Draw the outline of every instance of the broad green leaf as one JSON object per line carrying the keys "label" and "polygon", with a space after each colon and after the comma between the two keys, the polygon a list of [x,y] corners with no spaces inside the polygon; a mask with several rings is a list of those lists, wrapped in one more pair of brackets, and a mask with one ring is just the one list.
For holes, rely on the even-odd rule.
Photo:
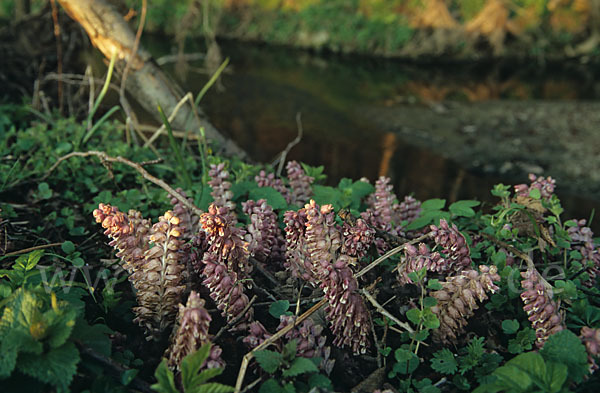
{"label": "broad green leaf", "polygon": [[432,307],[436,305],[437,305],[437,299],[433,297],[425,297],[423,301],[423,306],[426,307]]}
{"label": "broad green leaf", "polygon": [[426,211],[433,210],[440,210],[444,208],[446,201],[445,199],[441,199],[435,198],[436,199],[431,199],[424,201],[421,205],[422,210]]}
{"label": "broad green leaf", "polygon": [[294,339],[290,341],[284,346],[282,353],[284,360],[291,361],[296,357],[297,353],[297,341],[298,340]]}
{"label": "broad green leaf", "polygon": [[167,361],[164,357],[161,362],[158,366],[156,370],[154,375],[158,383],[151,385],[151,388],[157,392],[162,393],[180,393],[175,385],[173,372],[167,367]]}
{"label": "broad green leaf", "polygon": [[538,386],[544,386],[546,375],[546,366],[544,360],[540,354],[536,352],[528,352],[519,355],[507,362],[505,366],[515,367],[525,372],[535,381]]}
{"label": "broad green leaf", "polygon": [[80,341],[97,352],[109,358],[111,354],[111,341],[108,335],[114,332],[107,326],[103,324],[99,324],[89,325],[83,317],[80,317],[77,321],[72,333],[72,338]]}
{"label": "broad green leaf", "polygon": [[206,383],[185,391],[185,393],[227,393],[235,391],[234,387],[226,385],[219,383],[214,383]]}
{"label": "broad green leaf", "polygon": [[541,197],[541,193],[539,189],[537,188],[531,188],[529,194],[530,197],[534,199],[540,199]]}
{"label": "broad green leaf", "polygon": [[553,362],[546,362],[546,378],[545,380],[549,393],[555,393],[561,391],[563,386],[566,381],[568,374],[568,369],[566,365]]}
{"label": "broad green leaf", "polygon": [[70,342],[58,348],[53,349],[48,352],[39,355],[26,353],[19,354],[17,368],[22,372],[38,379],[43,382],[56,386],[58,392],[67,392],[70,384],[77,369],[77,365],[80,359],[78,350],[73,343]]}
{"label": "broad green leaf", "polygon": [[498,378],[500,383],[505,387],[503,390],[508,390],[516,392],[526,392],[532,384],[532,381],[529,375],[525,372],[515,367],[507,366],[502,366],[495,370],[493,374]]}
{"label": "broad green leaf", "polygon": [[317,204],[322,205],[329,204],[333,205],[334,209],[337,210],[346,207],[342,202],[343,197],[342,193],[339,189],[328,186],[314,185],[312,189],[313,191],[313,195],[310,199],[314,199]]}
{"label": "broad green leaf", "polygon": [[260,351],[256,351],[254,355],[258,362],[261,367],[268,373],[274,373],[281,365],[283,361],[283,357],[281,353],[268,350],[264,350]]}
{"label": "broad green leaf", "polygon": [[569,330],[563,330],[551,335],[544,345],[540,352],[546,361],[550,361],[566,365],[568,368],[568,374],[571,379],[577,383],[581,382],[588,373],[587,357],[587,353],[584,346],[579,338],[574,333]]}
{"label": "broad green leaf", "polygon": [[480,202],[472,200],[462,200],[452,203],[449,207],[449,211],[453,214],[457,216],[467,217],[471,217],[475,216],[475,211],[471,208],[480,204]]}
{"label": "broad green leaf", "polygon": [[290,304],[288,300],[280,300],[273,302],[269,307],[269,314],[278,319],[280,318],[280,316],[285,314],[289,308]]}
{"label": "broad green leaf", "polygon": [[302,357],[297,357],[292,363],[289,369],[283,371],[283,377],[293,377],[301,374],[318,372],[318,368],[310,359]]}
{"label": "broad green leaf", "polygon": [[233,194],[233,200],[237,200],[244,197],[253,189],[258,188],[258,184],[254,181],[243,181],[232,184],[231,189],[230,189]]}
{"label": "broad green leaf", "polygon": [[193,383],[196,385],[202,384],[215,377],[222,374],[223,372],[223,368],[217,367],[215,368],[209,368],[204,370],[195,378]]}
{"label": "broad green leaf", "polygon": [[258,187],[250,190],[248,199],[257,201],[260,199],[265,199],[270,206],[275,210],[282,209],[286,209],[288,205],[287,202],[280,192],[271,187]]}
{"label": "broad green leaf", "polygon": [[[50,347],[55,348],[64,344],[70,335],[75,325],[76,314],[77,314],[75,310],[64,311],[64,310],[60,310],[60,314],[53,318],[52,322],[48,328],[46,334]],[[54,310],[51,310],[46,313],[56,314]]]}
{"label": "broad green leaf", "polygon": [[202,365],[210,355],[210,343],[206,343],[196,351],[185,356],[181,362],[181,379],[184,390],[190,388],[198,384],[196,381],[199,376],[198,374]]}

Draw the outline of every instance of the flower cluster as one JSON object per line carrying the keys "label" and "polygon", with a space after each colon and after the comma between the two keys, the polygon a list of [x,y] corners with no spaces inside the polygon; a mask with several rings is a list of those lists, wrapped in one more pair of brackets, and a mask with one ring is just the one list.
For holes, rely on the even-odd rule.
{"label": "flower cluster", "polygon": [[[228,320],[234,319],[241,314],[250,301],[244,292],[244,282],[250,287],[248,278],[251,268],[247,246],[243,239],[244,232],[234,224],[227,208],[211,204],[207,212],[200,217],[200,225],[205,234],[208,247],[202,256],[202,264],[201,273],[204,278],[203,284],[210,290],[210,295],[217,305],[217,307]],[[244,317],[245,321],[253,316],[251,308]]]}
{"label": "flower cluster", "polygon": [[448,260],[444,266],[444,270],[450,270],[459,271],[471,266],[471,260],[468,246],[464,237],[459,231],[456,225],[449,226],[446,220],[442,219],[441,218],[439,226],[431,225],[430,228],[430,234],[433,238],[437,246],[441,248],[441,252],[445,257]]}
{"label": "flower cluster", "polygon": [[[189,296],[186,305],[179,304],[178,329],[171,346],[167,351],[168,363],[169,367],[179,370],[181,362],[185,356],[198,350],[204,344],[210,341],[209,330],[211,319],[210,315],[205,308],[205,301],[201,299],[197,292],[192,291]],[[210,368],[222,367],[225,363],[220,359],[221,349],[219,346],[211,345],[210,355],[203,367]]]}
{"label": "flower cluster", "polygon": [[235,208],[235,204],[232,200],[233,194],[231,190],[231,183],[227,180],[229,177],[229,173],[225,168],[225,163],[221,163],[217,165],[213,164],[212,163],[209,172],[210,179],[208,182],[212,189],[211,195],[213,198],[216,205],[220,207],[226,207],[231,214],[234,214]]}
{"label": "flower cluster", "polygon": [[370,330],[370,315],[362,297],[358,293],[358,283],[349,265],[356,263],[356,259],[344,254],[337,255],[342,243],[341,234],[335,225],[333,210],[331,205],[318,206],[312,199],[305,207],[306,221],[305,241],[313,277],[317,279],[328,300],[326,315],[331,325],[331,329],[335,336],[334,344],[340,346],[349,345],[355,353],[365,353],[368,345],[368,337]]}
{"label": "flower cluster", "polygon": [[249,253],[260,261],[263,262],[270,256],[273,249],[277,244],[276,239],[280,231],[277,221],[277,216],[264,199],[256,201],[250,200],[242,204],[244,213],[249,216],[250,222],[247,228],[246,240],[248,244]]}
{"label": "flower cluster", "polygon": [[[180,221],[170,210],[158,219],[160,220],[150,228],[150,222],[142,218],[141,213],[131,210],[127,217],[115,207],[101,203],[93,213],[94,217],[105,229],[105,234],[113,239],[110,244],[118,250],[117,256],[121,259],[121,266],[130,273],[129,279],[136,289],[136,295],[138,306],[132,310],[137,314],[135,321],[145,329],[148,339],[157,339],[163,331],[173,324],[179,299],[184,287],[181,283],[185,273],[185,266],[180,263],[183,228],[179,227]],[[149,247],[152,242],[153,248]]]}
{"label": "flower cluster", "polygon": [[593,287],[596,283],[597,277],[600,273],[600,248],[596,248],[594,243],[592,230],[586,226],[586,219],[577,220],[577,226],[568,227],[568,232],[573,244],[572,248],[579,251],[581,253],[583,262],[590,279],[585,281],[583,284],[589,287]]}
{"label": "flower cluster", "polygon": [[590,366],[590,372],[593,373],[599,368],[594,359],[600,355],[600,329],[595,329],[584,326],[580,332],[580,337],[585,346],[588,353],[588,363]]}
{"label": "flower cluster", "polygon": [[413,221],[418,217],[421,212],[421,202],[411,196],[405,196],[404,200],[399,204],[396,210],[396,214],[399,220],[398,224],[406,220],[409,223]]}
{"label": "flower cluster", "polygon": [[[329,375],[336,360],[330,358],[331,349],[326,345],[326,336],[322,335],[323,329],[322,325],[315,325],[311,319],[306,319],[300,324],[285,334],[284,336],[288,341],[297,340],[297,356],[309,358],[317,357],[322,359],[319,367]],[[278,331],[282,329],[286,326],[294,323],[294,317],[290,316],[280,315],[280,324],[277,329]]]}
{"label": "flower cluster", "polygon": [[108,244],[117,250],[117,256],[121,261],[121,266],[130,274],[137,270],[143,262],[143,255],[148,246],[148,238],[150,230],[150,222],[142,217],[140,212],[131,210],[127,216],[111,205],[100,203],[98,209],[93,210],[93,215],[97,223],[101,223],[102,227],[105,229],[104,234],[113,240]]}
{"label": "flower cluster", "polygon": [[431,252],[425,243],[419,243],[418,248],[410,244],[405,247],[405,257],[400,269],[398,278],[401,284],[413,283],[409,277],[409,273],[421,270],[421,269],[425,268],[429,271],[438,272],[446,271],[447,263],[448,261],[442,257],[438,252]]}
{"label": "flower cluster", "polygon": [[278,178],[276,178],[274,173],[267,173],[263,170],[261,170],[258,175],[255,176],[255,180],[259,187],[271,187],[280,192],[289,204],[291,201],[291,196],[289,190],[285,186],[282,180]]}
{"label": "flower cluster", "polygon": [[289,161],[286,165],[287,174],[289,181],[289,185],[291,188],[290,198],[289,203],[296,204],[301,204],[307,202],[312,193],[311,186],[314,180],[314,179],[306,174],[299,163],[295,161]]}
{"label": "flower cluster", "polygon": [[153,246],[144,252],[144,262],[139,269],[131,274],[130,279],[137,290],[136,294],[138,306],[132,310],[138,315],[134,320],[144,328],[150,338],[158,338],[160,334],[173,324],[181,295],[185,288],[182,283],[186,269],[184,265],[180,263],[181,253],[178,252],[182,244],[181,238],[183,230],[179,225],[180,219],[173,215],[171,211],[167,211],[151,229],[149,239]]}
{"label": "flower cluster", "polygon": [[520,274],[525,279],[520,282],[524,290],[520,296],[524,303],[523,309],[527,314],[532,326],[536,333],[536,344],[538,348],[542,348],[549,336],[564,329],[562,318],[559,312],[559,306],[552,298],[545,285],[541,282],[539,272],[532,270],[528,270]]}
{"label": "flower cluster", "polygon": [[541,176],[537,177],[535,174],[529,173],[529,180],[532,182],[529,186],[525,184],[520,184],[514,186],[515,193],[519,196],[523,196],[528,197],[532,189],[538,189],[542,197],[548,201],[553,194],[555,187],[556,182],[553,178],[549,177],[545,178]]}
{"label": "flower cluster", "polygon": [[445,343],[455,342],[458,334],[461,334],[467,324],[467,319],[470,318],[478,307],[477,300],[482,302],[488,298],[486,292],[494,293],[498,288],[493,281],[499,281],[500,277],[495,266],[487,266],[483,265],[479,267],[479,273],[475,270],[467,270],[456,276],[447,277],[445,282],[441,282],[442,289],[431,293],[431,296],[437,299],[438,303],[430,309],[437,315],[440,322],[440,327],[434,331],[433,336],[434,340]]}
{"label": "flower cluster", "polygon": [[370,227],[364,219],[359,218],[354,225],[353,225],[348,222],[344,222],[342,229],[343,240],[342,249],[342,253],[355,257],[359,259],[365,256],[370,246],[373,242],[375,237],[375,230]]}
{"label": "flower cluster", "polygon": [[305,239],[306,225],[307,219],[305,209],[301,209],[297,211],[287,211],[284,215],[286,246],[286,258],[284,265],[290,272],[293,277],[302,279],[309,282],[314,282],[317,280],[312,274],[312,266],[310,261],[307,257],[308,253],[306,249]]}
{"label": "flower cluster", "polygon": [[[375,183],[375,192],[367,199],[370,206],[366,211],[361,213],[361,217],[369,224],[375,228],[393,235],[398,235],[396,224],[400,223],[395,213],[399,209],[399,205],[395,203],[396,196],[393,192],[393,186],[390,184],[391,178],[381,176]],[[380,237],[375,237],[375,244],[380,255],[383,254],[390,248],[386,241]]]}
{"label": "flower cluster", "polygon": [[248,326],[248,335],[241,340],[250,348],[254,348],[261,344],[272,336],[266,329],[259,321],[252,321]]}
{"label": "flower cluster", "polygon": [[[199,217],[185,205],[174,196],[170,195],[170,202],[173,207],[172,211],[175,216],[179,217],[180,221],[180,225],[184,230],[184,240],[190,240],[194,234],[198,233],[198,227]],[[179,187],[176,191],[184,197],[191,204],[193,204],[193,200],[187,197],[186,193]]]}

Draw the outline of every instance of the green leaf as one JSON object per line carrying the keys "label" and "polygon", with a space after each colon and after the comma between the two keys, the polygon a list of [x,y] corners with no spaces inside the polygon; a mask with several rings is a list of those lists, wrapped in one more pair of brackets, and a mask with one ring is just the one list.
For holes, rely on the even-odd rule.
{"label": "green leaf", "polygon": [[458,368],[458,364],[453,353],[449,349],[445,348],[436,352],[435,352],[431,361],[431,365],[432,369],[438,372],[446,374],[454,374]]}
{"label": "green leaf", "polygon": [[36,250],[26,255],[28,256],[27,257],[27,261],[24,267],[26,271],[32,270],[38,263],[43,255],[44,255],[44,250]]}
{"label": "green leaf", "polygon": [[553,362],[546,362],[546,376],[545,381],[547,388],[548,386],[549,393],[553,393],[561,391],[562,388],[567,379],[568,373],[568,369],[566,365]]}
{"label": "green leaf", "polygon": [[338,210],[342,208],[347,207],[342,201],[343,197],[342,193],[339,189],[328,186],[314,185],[312,188],[313,192],[313,196],[310,198],[314,199],[317,204],[321,205],[329,204],[333,205],[334,209]]}
{"label": "green leaf", "polygon": [[530,197],[534,199],[540,199],[541,197],[541,193],[539,189],[537,188],[531,188],[529,194]]}
{"label": "green leaf", "polygon": [[139,372],[139,370],[135,369],[127,369],[122,373],[121,378],[121,383],[125,386],[126,386],[136,377]]}
{"label": "green leaf", "polygon": [[283,361],[283,356],[281,353],[268,350],[263,350],[261,351],[257,351],[254,355],[262,369],[271,374],[275,372],[281,365]]}
{"label": "green leaf", "polygon": [[58,348],[53,349],[46,353],[40,354],[20,353],[17,366],[20,371],[26,374],[36,378],[43,382],[56,386],[58,392],[67,392],[70,384],[77,369],[77,365],[80,359],[78,350],[73,343],[70,342]]}
{"label": "green leaf", "polygon": [[536,352],[528,352],[519,355],[507,362],[505,366],[515,367],[527,373],[539,387],[544,385],[546,374],[546,366],[544,360],[540,354]]}
{"label": "green leaf", "polygon": [[284,346],[282,353],[283,359],[287,361],[291,361],[296,358],[297,352],[297,341],[298,340],[294,339],[290,341]]}
{"label": "green leaf", "polygon": [[[51,324],[47,329],[46,336],[50,347],[55,348],[64,344],[70,335],[75,325],[76,311],[72,309],[68,311],[61,310],[61,313],[55,317]],[[54,314],[56,313],[52,310],[48,312]]]}
{"label": "green leaf", "polygon": [[150,386],[152,389],[160,393],[179,393],[179,392],[175,385],[173,372],[167,367],[167,361],[164,357],[161,362],[158,366],[156,370],[154,375],[157,381],[158,382]]}
{"label": "green leaf", "polygon": [[252,190],[258,188],[258,184],[252,180],[243,181],[232,184],[231,189],[230,189],[233,194],[233,200],[244,199],[244,200],[248,199],[247,194]]}
{"label": "green leaf", "polygon": [[265,199],[270,206],[275,210],[282,209],[286,209],[288,205],[287,202],[280,192],[271,187],[258,187],[250,190],[248,199],[257,201],[260,199]]}
{"label": "green leaf", "polygon": [[587,357],[587,353],[584,346],[579,338],[574,333],[569,330],[563,330],[551,335],[540,351],[545,360],[554,362],[564,364],[568,367],[568,375],[575,383],[580,383],[588,373]]}
{"label": "green leaf", "polygon": [[275,379],[271,378],[264,382],[259,389],[259,393],[285,393],[285,391]]}
{"label": "green leaf", "polygon": [[441,290],[443,287],[439,281],[438,279],[429,279],[427,283],[427,288],[433,290],[438,291],[436,290]]}
{"label": "green leaf", "polygon": [[39,184],[38,185],[38,189],[39,195],[41,199],[49,199],[51,198],[53,193],[49,186],[47,182],[43,182]]}
{"label": "green leaf", "polygon": [[333,385],[332,384],[331,380],[326,376],[322,374],[312,374],[309,378],[308,382],[309,386],[311,389],[316,387],[319,388],[324,389],[328,391],[332,390]]}
{"label": "green leaf", "polygon": [[198,375],[195,378],[193,382],[194,385],[199,385],[204,383],[213,378],[222,374],[224,370],[225,369],[218,367],[214,367],[216,368],[208,368],[204,370]]}
{"label": "green leaf", "polygon": [[280,316],[285,314],[289,308],[290,304],[288,300],[280,300],[273,302],[269,307],[269,313],[274,317],[278,319],[280,318]]}
{"label": "green leaf", "polygon": [[190,388],[199,384],[199,376],[198,374],[202,365],[210,355],[210,343],[208,343],[203,345],[196,351],[185,356],[181,362],[181,381],[185,391]]}
{"label": "green leaf", "polygon": [[402,348],[397,348],[394,354],[397,362],[394,366],[394,371],[403,374],[409,374],[413,372],[418,367],[419,363],[419,359],[416,354],[412,352]]}
{"label": "green leaf", "polygon": [[444,208],[446,201],[445,199],[441,199],[435,198],[437,199],[431,199],[424,201],[421,205],[422,210],[426,211],[433,210],[440,210]]}
{"label": "green leaf", "polygon": [[319,371],[317,367],[310,359],[302,357],[297,357],[292,363],[289,369],[282,372],[283,377],[293,377],[301,374],[318,372]]}
{"label": "green leaf", "polygon": [[220,383],[216,383],[210,382],[212,383],[206,383],[185,391],[185,393],[227,393],[235,391],[234,387],[226,385]]}
{"label": "green leaf", "polygon": [[412,309],[411,309],[406,312],[406,316],[413,324],[418,325],[420,321],[421,317],[421,312],[419,309],[415,308],[414,308]]}
{"label": "green leaf", "polygon": [[502,328],[505,334],[512,334],[516,333],[519,329],[520,325],[518,321],[515,319],[511,319],[513,320],[504,320],[502,323]]}
{"label": "green leaf", "polygon": [[453,214],[457,216],[467,217],[471,217],[475,216],[475,211],[471,208],[477,206],[481,203],[479,201],[469,200],[464,200],[455,202],[449,206],[449,211]]}
{"label": "green leaf", "polygon": [[532,381],[529,375],[525,372],[515,367],[507,366],[502,366],[495,370],[493,374],[495,376],[498,378],[501,385],[505,390],[511,389],[510,392],[525,392],[531,387]]}
{"label": "green leaf", "polygon": [[423,301],[423,306],[426,307],[432,307],[436,305],[437,305],[437,299],[433,297],[425,297]]}
{"label": "green leaf", "polygon": [[73,242],[69,241],[66,241],[62,243],[61,247],[62,251],[66,254],[70,254],[74,252],[75,250],[75,246]]}

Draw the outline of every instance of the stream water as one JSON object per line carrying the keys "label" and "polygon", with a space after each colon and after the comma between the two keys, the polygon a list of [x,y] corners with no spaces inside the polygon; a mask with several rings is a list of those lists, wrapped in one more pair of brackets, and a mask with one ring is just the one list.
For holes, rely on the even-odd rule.
{"label": "stream water", "polygon": [[[400,61],[318,54],[282,48],[224,42],[221,47],[223,55],[230,58],[230,65],[222,78],[222,88],[212,88],[200,104],[214,125],[244,148],[255,161],[271,161],[297,135],[296,114],[300,112],[304,132],[301,142],[290,151],[288,159],[300,160],[311,165],[324,165],[329,184],[336,184],[342,177],[375,179],[382,175],[391,176],[398,197],[410,194],[421,200],[437,197],[450,201],[475,198],[484,201],[495,202],[489,191],[495,183],[515,184],[527,182],[527,173],[532,171],[557,178],[559,195],[566,209],[566,218],[588,218],[595,207],[600,206],[600,135],[594,131],[600,128],[600,114],[598,74],[593,68],[579,65],[546,66],[543,70],[536,64],[444,64],[418,65]],[[202,61],[188,64],[185,75],[173,63],[164,66],[181,81],[186,91],[198,92],[208,79]],[[157,57],[170,51],[169,45],[154,42],[150,49]],[[595,233],[600,232],[599,220],[594,220]],[[572,119],[570,123],[562,124],[560,119]],[[590,119],[578,124],[580,118]]]}

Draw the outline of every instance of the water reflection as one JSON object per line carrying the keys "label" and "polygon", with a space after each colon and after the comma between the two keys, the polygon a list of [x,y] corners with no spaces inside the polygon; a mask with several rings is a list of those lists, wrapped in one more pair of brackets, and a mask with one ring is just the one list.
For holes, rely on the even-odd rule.
{"label": "water reflection", "polygon": [[[432,151],[407,142],[421,136],[412,134],[409,139],[372,121],[364,114],[367,106],[389,107],[407,102],[429,106],[448,101],[476,102],[509,98],[513,100],[548,99],[588,99],[597,97],[594,70],[567,66],[559,71],[550,69],[552,77],[537,74],[531,67],[522,67],[446,65],[443,69],[433,67],[406,65],[370,59],[346,59],[342,57],[322,57],[303,52],[228,44],[222,47],[223,55],[231,57],[231,67],[223,77],[224,92],[210,91],[201,104],[215,126],[245,148],[253,159],[263,162],[271,161],[297,134],[295,119],[297,111],[302,113],[304,136],[302,141],[292,149],[287,158],[300,160],[312,165],[325,165],[329,184],[336,184],[342,177],[375,179],[381,175],[391,176],[398,196],[413,194],[421,200],[437,197],[446,198],[449,202],[459,199],[475,198],[484,201],[495,202],[489,191],[495,183],[513,184],[527,181],[525,172],[501,175],[471,170]],[[585,218],[598,204],[599,197],[587,199],[561,192],[560,183],[558,191],[569,217]],[[199,91],[207,79],[206,75],[189,72],[184,84],[187,90]],[[599,221],[595,219],[594,232],[600,233]],[[478,157],[484,164],[487,157]]]}

